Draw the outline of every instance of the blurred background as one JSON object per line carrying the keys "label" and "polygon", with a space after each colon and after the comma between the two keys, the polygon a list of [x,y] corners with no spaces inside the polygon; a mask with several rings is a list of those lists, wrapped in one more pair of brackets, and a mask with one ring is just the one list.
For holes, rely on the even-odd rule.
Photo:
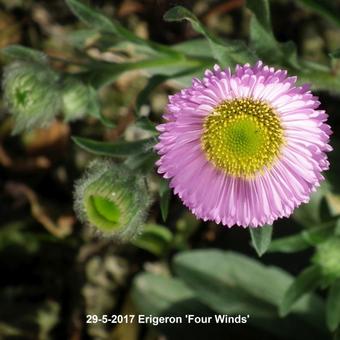
{"label": "blurred background", "polygon": [[[135,321],[130,324],[86,323],[86,315],[138,314],[171,315],[187,313],[213,315],[221,311],[199,299],[176,278],[172,264],[174,255],[192,249],[204,249],[230,251],[248,256],[246,261],[260,261],[259,267],[244,280],[260,292],[267,286],[257,286],[258,275],[267,275],[262,264],[279,267],[294,276],[307,266],[314,251],[313,247],[302,247],[299,252],[268,252],[260,260],[252,247],[248,230],[237,228],[227,229],[213,223],[199,221],[184,207],[177,197],[171,196],[167,221],[162,220],[160,201],[156,196],[146,221],[151,233],[143,239],[129,244],[116,243],[109,239],[96,236],[78,222],[73,211],[73,185],[93,156],[75,145],[71,139],[72,134],[112,142],[122,138],[129,140],[148,137],[148,132],[135,125],[134,108],[137,96],[146,85],[148,75],[142,69],[120,75],[114,83],[101,89],[99,94],[103,115],[117,125],[113,128],[105,127],[92,116],[70,123],[57,120],[46,129],[36,129],[12,137],[13,122],[4,103],[0,104],[0,339],[115,339],[119,340],[188,339],[293,339],[308,335],[313,339],[331,339],[324,326],[314,329],[310,318],[306,325],[298,317],[274,320],[261,315],[256,322],[243,325],[165,325],[156,326],[139,324]],[[53,68],[60,71],[72,71],[74,67],[70,61],[79,60],[79,51],[99,60],[120,61],[121,55],[100,48],[111,43],[104,38],[99,41],[72,13],[63,0],[46,1],[20,0],[0,0],[0,48],[17,43],[43,51],[50,56]],[[163,20],[164,12],[176,5],[182,5],[192,10],[206,27],[215,34],[225,38],[247,40],[250,14],[244,7],[244,0],[211,0],[185,1],[147,0],[143,1],[127,0],[114,1],[100,0],[86,2],[109,17],[113,17],[138,36],[171,46],[199,37],[188,23],[170,23]],[[310,5],[313,1],[276,0],[271,2],[273,31],[279,41],[294,41],[299,55],[306,60],[323,64],[329,63],[329,53],[340,47],[340,1],[316,1],[321,7]],[[312,203],[299,208],[293,218],[280,220],[274,223],[274,239],[294,234],[319,225],[325,216],[340,214],[340,201],[338,180],[340,163],[336,146],[339,142],[340,107],[339,88],[333,92],[319,91],[321,106],[330,114],[330,124],[334,132],[331,143],[335,149],[331,155],[331,169],[327,175],[327,181],[313,198]],[[169,81],[158,86],[143,104],[141,110],[155,122],[160,122],[168,96],[181,88],[178,83]],[[320,301],[305,303],[308,308],[324,308],[321,301],[325,296],[321,290],[317,297]],[[253,297],[246,295],[243,314],[256,314],[247,304]],[[151,190],[157,193],[158,179],[155,172],[150,178]],[[201,288],[220,288],[207,279]],[[217,263],[208,261],[205,266],[218,271]],[[240,259],[231,257],[229,265],[236,265]],[[334,61],[334,72],[339,72],[340,62]],[[275,309],[270,307],[268,314],[276,315]],[[274,333],[269,325],[272,321],[276,329]],[[273,290],[280,290],[272,282]],[[261,281],[272,280],[263,276]]]}

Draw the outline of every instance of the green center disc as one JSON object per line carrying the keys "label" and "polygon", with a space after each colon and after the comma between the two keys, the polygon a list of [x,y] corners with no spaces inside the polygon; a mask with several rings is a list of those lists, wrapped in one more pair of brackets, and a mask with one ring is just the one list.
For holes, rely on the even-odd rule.
{"label": "green center disc", "polygon": [[202,147],[208,160],[220,169],[233,176],[247,178],[254,176],[257,172],[261,172],[265,167],[270,168],[274,161],[279,155],[281,147],[284,143],[283,132],[279,118],[273,109],[266,103],[262,101],[246,98],[225,101],[218,105],[211,114],[206,117],[203,126],[203,134],[201,140]]}

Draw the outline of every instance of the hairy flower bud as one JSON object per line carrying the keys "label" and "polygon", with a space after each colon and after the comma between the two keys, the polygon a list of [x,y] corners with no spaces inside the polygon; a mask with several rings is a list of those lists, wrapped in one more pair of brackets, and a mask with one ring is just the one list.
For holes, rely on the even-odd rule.
{"label": "hairy flower bud", "polygon": [[83,177],[75,184],[75,210],[80,220],[84,223],[93,227],[104,235],[116,237],[123,240],[127,240],[136,235],[144,223],[147,209],[151,205],[144,178],[132,173],[131,170],[122,165],[116,165],[109,161],[96,160],[91,164]]}
{"label": "hairy flower bud", "polygon": [[33,128],[46,126],[53,120],[60,107],[61,101],[57,83],[58,75],[45,64],[20,61],[16,61],[7,66],[4,71],[3,82],[3,86],[4,96],[10,112],[15,117],[15,127],[12,133],[16,133]]}
{"label": "hairy flower bud", "polygon": [[87,113],[89,105],[90,91],[89,87],[82,82],[76,79],[72,78],[66,78],[63,84],[62,95],[62,110],[66,121],[71,121],[76,120],[83,117]]}
{"label": "hairy flower bud", "polygon": [[340,237],[335,237],[324,242],[319,245],[315,254],[313,258],[313,262],[320,267],[323,278],[323,280],[326,285],[331,283],[336,279],[340,278]]}

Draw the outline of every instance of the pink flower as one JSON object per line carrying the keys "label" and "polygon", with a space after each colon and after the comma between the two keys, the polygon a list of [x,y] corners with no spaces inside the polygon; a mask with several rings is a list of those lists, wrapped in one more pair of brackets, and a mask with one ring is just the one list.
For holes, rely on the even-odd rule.
{"label": "pink flower", "polygon": [[234,75],[229,69],[221,70],[219,66],[215,66],[213,71],[207,70],[203,80],[193,79],[191,86],[170,97],[164,118],[167,122],[158,126],[159,142],[155,147],[161,159],[157,162],[158,171],[165,178],[170,179],[170,186],[188,208],[199,218],[210,220],[229,226],[255,227],[273,223],[277,218],[289,216],[302,202],[306,203],[324,178],[321,173],[330,166],[325,153],[333,149],[328,144],[331,131],[330,126],[324,123],[327,119],[325,111],[318,109],[320,102],[310,91],[308,85],[296,86],[297,77],[287,77],[287,71],[275,69],[264,65],[260,61],[254,66],[237,66]]}

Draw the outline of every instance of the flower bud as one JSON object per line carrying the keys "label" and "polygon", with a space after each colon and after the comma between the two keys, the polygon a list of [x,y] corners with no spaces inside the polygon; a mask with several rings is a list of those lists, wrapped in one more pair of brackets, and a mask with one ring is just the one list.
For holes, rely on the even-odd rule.
{"label": "flower bud", "polygon": [[136,235],[145,222],[146,214],[150,201],[145,182],[143,178],[133,173],[129,169],[122,165],[116,165],[109,161],[95,160],[90,166],[84,176],[75,184],[75,210],[80,220],[84,223],[93,227],[103,235],[116,237],[123,240],[128,240]]}
{"label": "flower bud", "polygon": [[15,127],[12,133],[16,133],[33,128],[40,127],[44,127],[53,120],[60,107],[60,95],[57,83],[58,75],[46,65],[40,63],[36,63],[21,61],[16,61],[7,66],[4,71],[3,84],[4,97],[10,112],[15,117]]}
{"label": "flower bud", "polygon": [[89,105],[90,91],[89,87],[80,81],[76,79],[72,78],[66,78],[63,84],[62,95],[62,109],[66,121],[71,121],[76,120],[83,117],[87,113]]}
{"label": "flower bud", "polygon": [[324,242],[319,245],[315,254],[313,258],[313,262],[320,267],[323,279],[323,280],[326,285],[331,283],[336,279],[340,278],[340,237],[335,237]]}

